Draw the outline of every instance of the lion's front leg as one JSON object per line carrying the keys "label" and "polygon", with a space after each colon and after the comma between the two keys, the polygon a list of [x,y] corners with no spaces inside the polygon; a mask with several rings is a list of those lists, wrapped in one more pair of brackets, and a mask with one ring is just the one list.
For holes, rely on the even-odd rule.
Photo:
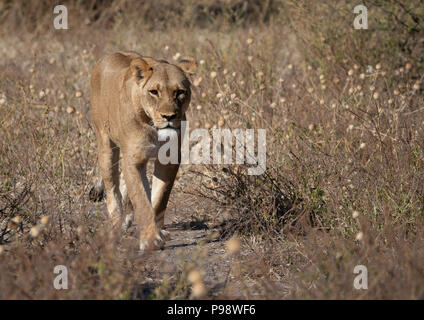
{"label": "lion's front leg", "polygon": [[178,160],[176,164],[170,163],[165,164],[161,162],[160,157],[155,161],[154,171],[152,181],[152,205],[155,213],[155,217],[157,225],[160,230],[162,237],[170,241],[170,233],[162,229],[164,225],[164,219],[168,202],[179,167],[179,164],[181,160],[181,150],[180,148],[181,136],[178,131],[178,140],[174,140],[177,144],[173,143],[172,146],[178,148]]}
{"label": "lion's front leg", "polygon": [[140,236],[140,250],[147,250],[158,249],[164,245],[164,241],[161,236],[160,231],[156,224],[154,211],[150,201],[150,188],[145,173],[147,161],[149,159],[139,159],[140,156],[124,152],[122,163],[122,169],[129,198],[133,207],[135,219]]}
{"label": "lion's front leg", "polygon": [[[155,163],[154,173],[152,181],[152,203],[155,214],[156,222],[159,229],[162,229],[164,225],[164,219],[167,206],[168,202],[179,167],[179,164],[171,164],[165,165],[161,164],[159,160],[156,160]],[[167,237],[166,232],[162,231],[163,235]]]}

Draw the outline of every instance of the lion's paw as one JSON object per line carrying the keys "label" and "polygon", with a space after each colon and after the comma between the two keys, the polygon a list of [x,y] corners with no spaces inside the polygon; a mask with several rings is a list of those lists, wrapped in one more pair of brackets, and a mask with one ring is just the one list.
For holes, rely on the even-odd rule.
{"label": "lion's paw", "polygon": [[163,249],[165,244],[166,240],[162,235],[162,231],[150,239],[144,240],[140,240],[140,243],[139,248],[140,252],[143,252],[156,250]]}

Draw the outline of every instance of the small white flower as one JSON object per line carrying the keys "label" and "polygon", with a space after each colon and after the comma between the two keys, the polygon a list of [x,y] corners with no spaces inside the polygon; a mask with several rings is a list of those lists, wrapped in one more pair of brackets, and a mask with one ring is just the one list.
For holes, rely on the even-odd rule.
{"label": "small white flower", "polygon": [[30,233],[31,237],[36,238],[40,233],[42,229],[39,225],[35,226],[30,229]]}
{"label": "small white flower", "polygon": [[196,79],[195,79],[193,83],[193,85],[197,87],[198,86],[199,86],[203,79],[204,78],[200,77]]}
{"label": "small white flower", "polygon": [[192,287],[192,294],[194,298],[203,298],[206,294],[206,289],[203,283],[204,282],[199,281],[199,282],[194,283]]}
{"label": "small white flower", "polygon": [[195,270],[190,271],[187,278],[189,282],[193,284],[194,283],[201,281],[202,281],[203,276],[201,271],[197,269],[193,269]]}
{"label": "small white flower", "polygon": [[181,56],[181,55],[178,51],[173,57],[174,60],[178,60]]}
{"label": "small white flower", "polygon": [[420,89],[420,85],[417,81],[413,86],[413,90],[416,91]]}

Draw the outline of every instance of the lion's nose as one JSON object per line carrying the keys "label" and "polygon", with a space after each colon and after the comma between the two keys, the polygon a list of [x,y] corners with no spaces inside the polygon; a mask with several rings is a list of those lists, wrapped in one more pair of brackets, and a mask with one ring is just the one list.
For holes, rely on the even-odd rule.
{"label": "lion's nose", "polygon": [[176,118],[176,113],[172,114],[161,114],[162,117],[168,121],[170,121]]}

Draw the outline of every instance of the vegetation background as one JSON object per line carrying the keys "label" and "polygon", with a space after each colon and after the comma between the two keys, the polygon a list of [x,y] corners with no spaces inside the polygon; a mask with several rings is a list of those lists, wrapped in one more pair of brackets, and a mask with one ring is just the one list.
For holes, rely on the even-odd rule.
{"label": "vegetation background", "polygon": [[[69,30],[55,30],[53,8],[59,1],[42,0],[26,1],[0,0],[0,299],[175,299],[188,298],[331,299],[424,299],[424,114],[423,91],[424,59],[424,0],[307,1],[287,0],[197,0],[114,0],[60,1],[68,8]],[[119,50],[134,50],[143,54],[172,61],[186,55],[195,56],[199,69],[192,80],[194,91],[188,118],[192,127],[267,128],[267,171],[262,176],[247,176],[244,166],[186,166],[182,168],[171,199],[167,227],[181,243],[147,256],[140,256],[131,250],[131,237],[110,234],[105,227],[107,218],[103,203],[91,203],[86,196],[97,175],[95,140],[89,121],[89,75],[94,64],[102,55]],[[58,264],[68,266],[69,290],[54,290],[53,267]],[[353,8],[362,3],[368,8],[368,30],[355,30]],[[353,289],[355,265],[365,265],[368,269],[368,290]]]}

